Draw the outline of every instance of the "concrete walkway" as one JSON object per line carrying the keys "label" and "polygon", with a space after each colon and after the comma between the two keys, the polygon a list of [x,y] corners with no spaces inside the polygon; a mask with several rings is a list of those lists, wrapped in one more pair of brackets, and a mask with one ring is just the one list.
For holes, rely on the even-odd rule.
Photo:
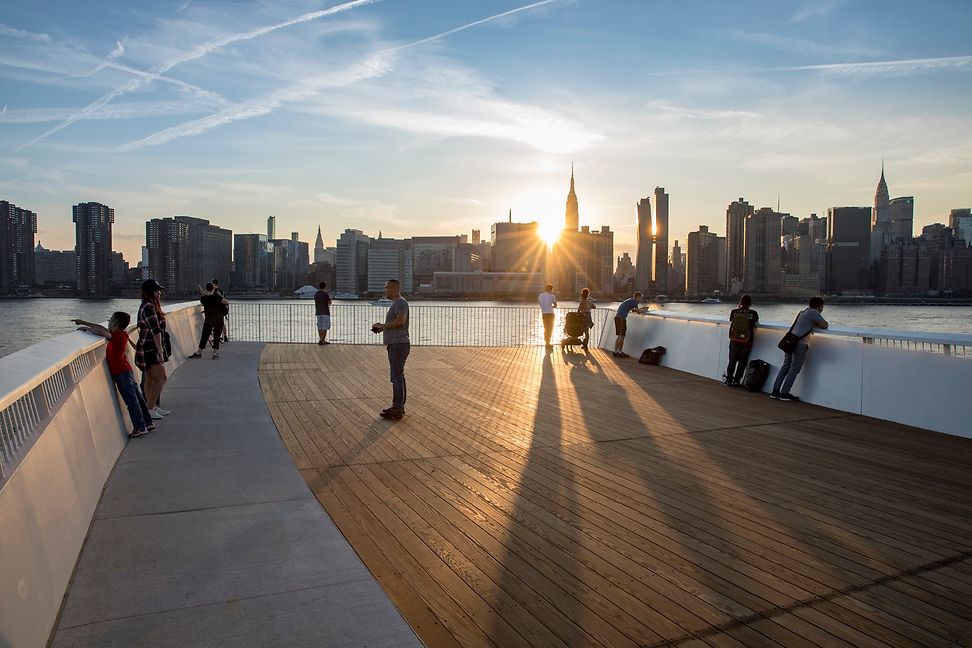
{"label": "concrete walkway", "polygon": [[53,639],[52,646],[420,646],[419,641],[306,486],[277,433],[260,390],[258,367],[262,344],[230,342],[218,359],[189,360],[171,377],[163,395],[163,405],[172,412],[151,436],[129,442],[110,476],[86,540]]}

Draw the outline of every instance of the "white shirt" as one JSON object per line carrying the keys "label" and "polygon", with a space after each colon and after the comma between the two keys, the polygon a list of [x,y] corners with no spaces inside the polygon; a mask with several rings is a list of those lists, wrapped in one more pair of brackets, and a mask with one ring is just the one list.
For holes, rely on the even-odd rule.
{"label": "white shirt", "polygon": [[550,292],[543,292],[538,295],[538,301],[543,314],[554,314],[554,308],[556,304],[556,298],[554,294]]}

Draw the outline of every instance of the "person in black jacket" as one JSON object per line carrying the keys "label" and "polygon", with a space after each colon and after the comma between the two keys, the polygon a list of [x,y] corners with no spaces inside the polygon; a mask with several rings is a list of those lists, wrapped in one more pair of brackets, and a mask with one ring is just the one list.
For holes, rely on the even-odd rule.
{"label": "person in black jacket", "polygon": [[730,386],[738,386],[743,376],[748,358],[753,344],[755,329],[758,324],[758,313],[750,308],[752,303],[750,295],[742,295],[737,308],[732,310],[729,317],[729,359],[723,383]]}
{"label": "person in black jacket", "polygon": [[203,304],[204,312],[204,322],[199,344],[199,349],[188,357],[193,358],[201,358],[211,335],[212,337],[213,353],[212,358],[216,360],[219,356],[219,349],[223,326],[224,309],[229,303],[221,294],[217,294],[213,282],[206,283],[205,289],[199,288],[201,296],[199,301]]}

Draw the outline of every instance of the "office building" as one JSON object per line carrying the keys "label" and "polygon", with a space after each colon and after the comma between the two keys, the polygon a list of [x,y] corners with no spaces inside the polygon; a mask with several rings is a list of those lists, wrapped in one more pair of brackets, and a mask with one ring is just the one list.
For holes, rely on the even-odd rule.
{"label": "office building", "polygon": [[231,281],[233,235],[231,231],[212,224],[207,220],[188,216],[171,217],[151,219],[146,224],[146,246],[148,250],[149,274],[165,287],[168,295],[194,295],[199,287],[214,278],[222,281],[225,289]]}
{"label": "office building", "polygon": [[546,268],[546,246],[539,235],[537,222],[524,223],[502,222],[491,225],[491,256],[490,267],[493,272],[544,273]]}
{"label": "office building", "polygon": [[493,272],[436,272],[433,281],[433,290],[437,293],[451,295],[474,295],[500,297],[534,297],[543,290],[545,279],[543,273]]}
{"label": "office building", "polygon": [[635,275],[635,266],[629,254],[625,251],[621,256],[616,258],[616,267],[614,275],[614,283],[615,289],[624,292],[630,290],[633,286]]}
{"label": "office building", "polygon": [[271,215],[267,217],[267,237],[268,241],[276,240],[276,220],[275,216]]}
{"label": "office building", "polygon": [[367,292],[380,295],[387,280],[394,278],[400,280],[402,292],[411,293],[414,288],[413,255],[410,239],[391,239],[380,237],[371,240],[368,252],[367,277]]}
{"label": "office building", "polygon": [[111,280],[112,227],[114,220],[114,209],[102,204],[92,202],[74,205],[72,219],[75,224],[78,288],[80,296],[84,298],[104,298],[110,296]]}
{"label": "office building", "polygon": [[272,287],[269,280],[270,270],[269,266],[270,248],[266,234],[234,234],[232,286],[234,290],[249,292],[268,292]]}
{"label": "office building", "polygon": [[359,230],[347,228],[337,241],[336,258],[336,292],[351,295],[360,295],[368,290],[368,255],[371,239]]}
{"label": "office building", "polygon": [[719,248],[725,246],[724,238],[708,231],[708,226],[701,225],[698,231],[689,233],[687,245],[687,294],[695,296],[704,296],[720,291],[721,287],[719,282],[720,272],[719,267],[720,259],[724,253]]}
{"label": "office building", "polygon": [[39,241],[34,250],[34,282],[40,286],[77,286],[77,255],[74,250],[62,251],[45,249]]}
{"label": "office building", "polygon": [[567,299],[571,292],[578,294],[582,288],[587,287],[595,294],[605,296],[613,292],[614,235],[608,226],[602,226],[599,231],[592,231],[585,225],[576,233],[573,259],[574,263],[574,285],[564,284],[559,288]]}
{"label": "office building", "polygon": [[653,283],[656,293],[663,293],[667,291],[668,281],[668,276],[669,204],[669,196],[662,187],[656,187],[654,193],[655,208],[653,232],[654,250],[654,270]]}
{"label": "office building", "polygon": [[667,296],[670,298],[680,298],[684,296],[685,288],[685,259],[680,247],[678,240],[675,240],[672,250],[671,259],[669,265],[669,272],[667,288]]}
{"label": "office building", "polygon": [[956,242],[952,228],[939,223],[923,226],[921,238],[927,248],[929,271],[929,291],[940,291],[942,287],[941,265],[944,251],[955,246]]}
{"label": "office building", "polygon": [[414,286],[416,291],[424,285],[431,289],[435,272],[450,272],[455,270],[455,255],[461,240],[459,236],[419,236],[411,238],[412,268]]}
{"label": "office building", "polygon": [[914,200],[912,196],[893,198],[889,204],[889,210],[891,218],[891,233],[892,241],[897,240],[907,241],[913,238]]}
{"label": "office building", "polygon": [[649,197],[644,197],[637,205],[637,253],[635,269],[635,290],[642,292],[645,296],[652,295],[651,284],[653,261],[653,242],[651,201]]}
{"label": "office building", "polygon": [[566,200],[565,213],[565,218],[564,231],[572,233],[579,231],[579,202],[576,195],[573,168],[573,164],[571,168],[570,185],[568,195]]}
{"label": "office building", "polygon": [[122,252],[113,251],[111,254],[111,282],[114,287],[124,287],[128,280],[129,263],[124,258]]}
{"label": "office building", "polygon": [[930,270],[927,243],[921,239],[899,239],[884,247],[880,255],[878,281],[878,294],[886,296],[923,296],[928,294],[930,283]]}
{"label": "office building", "polygon": [[959,244],[960,238],[953,247],[947,249],[942,253],[941,270],[941,289],[944,294],[959,296],[972,296],[972,247],[964,244]]}
{"label": "office building", "polygon": [[32,211],[20,208],[6,201],[0,201],[0,293],[8,293],[28,290],[35,282],[34,235],[37,230],[37,215]]}
{"label": "office building", "polygon": [[833,207],[828,209],[829,231],[827,250],[826,284],[828,292],[839,294],[860,294],[870,292],[871,288],[870,276],[871,262],[870,252],[872,209],[865,207]]}
{"label": "office building", "polygon": [[269,266],[271,270],[269,279],[274,292],[283,293],[290,293],[306,285],[310,262],[308,243],[300,241],[298,232],[292,232],[290,239],[275,239],[270,241],[270,253]]}
{"label": "office building", "polygon": [[875,263],[879,260],[882,249],[891,242],[892,238],[889,190],[885,178],[883,164],[882,165],[881,175],[876,189],[871,218],[870,262]]}
{"label": "office building", "polygon": [[772,295],[781,293],[782,277],[781,240],[783,218],[788,215],[779,213],[767,207],[757,210],[745,220],[745,265],[743,280],[743,291],[763,295]]}
{"label": "office building", "polygon": [[741,286],[745,270],[745,231],[746,219],[754,213],[754,207],[741,197],[736,201],[730,203],[726,212],[727,271],[726,269],[727,283],[726,289],[731,293],[731,285],[735,282]]}
{"label": "office building", "polygon": [[954,209],[950,210],[949,219],[949,227],[953,230],[954,238],[963,240],[967,246],[972,244],[972,209],[968,208]]}

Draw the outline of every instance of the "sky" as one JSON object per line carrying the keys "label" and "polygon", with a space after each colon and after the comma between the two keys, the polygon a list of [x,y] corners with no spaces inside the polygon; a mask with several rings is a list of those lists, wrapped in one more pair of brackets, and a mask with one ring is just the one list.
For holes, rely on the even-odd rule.
{"label": "sky", "polygon": [[883,161],[891,196],[915,196],[915,227],[946,220],[949,209],[972,205],[972,2],[957,1],[751,0],[691,0],[675,3],[650,0],[443,0],[87,1],[0,2],[0,198],[38,213],[38,238],[49,250],[74,247],[71,205],[92,200],[115,208],[114,248],[137,262],[148,218],[191,214],[237,232],[264,232],[266,216],[276,215],[278,236],[294,231],[312,245],[319,225],[329,246],[348,227],[388,237],[466,233],[502,221],[561,221],[573,164],[582,224],[615,230],[616,253],[635,250],[635,204],[661,185],[670,193],[671,238],[682,240],[701,223],[724,235],[726,205],[739,197],[803,217],[840,205],[871,205]]}

